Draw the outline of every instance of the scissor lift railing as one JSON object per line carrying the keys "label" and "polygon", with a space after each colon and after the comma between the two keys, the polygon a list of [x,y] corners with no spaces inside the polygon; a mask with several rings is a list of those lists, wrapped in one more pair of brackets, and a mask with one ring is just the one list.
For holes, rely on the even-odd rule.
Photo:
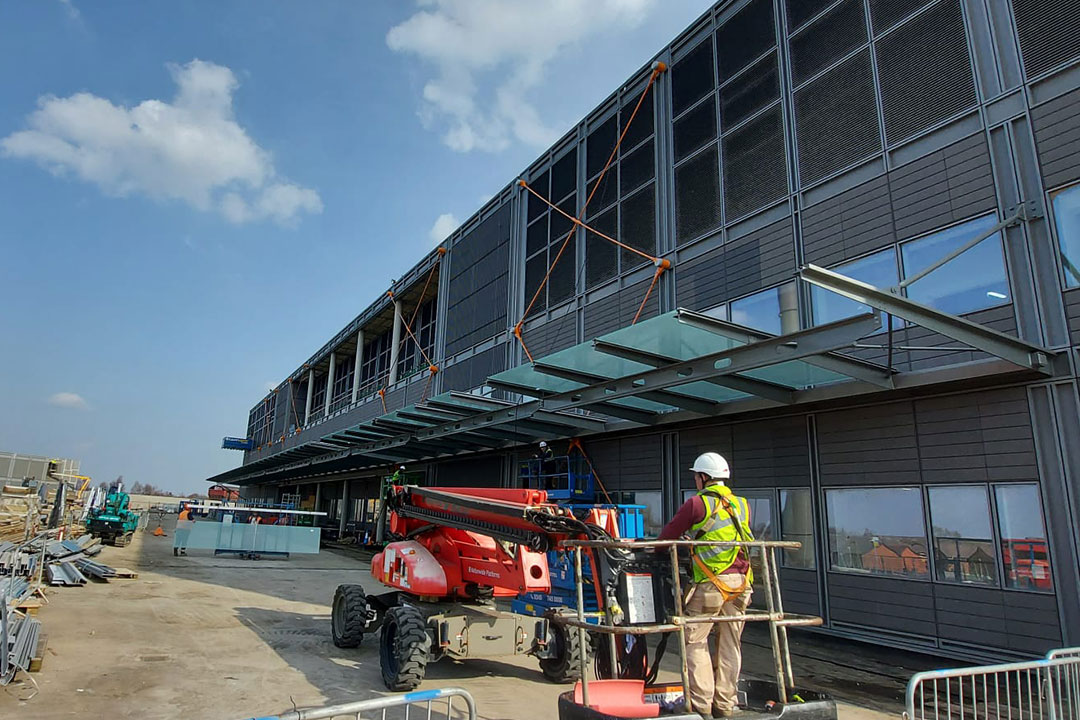
{"label": "scissor lift railing", "polygon": [[[790,541],[742,541],[720,542],[677,540],[626,541],[570,540],[562,542],[560,546],[574,551],[577,586],[577,617],[556,617],[555,621],[577,629],[581,646],[585,646],[587,631],[608,636],[611,658],[615,657],[615,635],[644,635],[676,632],[679,636],[680,668],[686,710],[690,712],[689,683],[685,643],[685,629],[687,625],[701,623],[768,622],[779,702],[788,703],[788,691],[794,689],[794,683],[786,628],[793,626],[816,626],[822,624],[822,617],[784,612],[776,556],[776,549],[794,550],[801,548],[801,543]],[[639,550],[644,548],[665,549],[670,553],[675,612],[668,623],[614,625],[609,610],[601,624],[590,624],[585,619],[582,576],[582,550]],[[767,610],[747,610],[738,615],[714,616],[686,616],[679,569],[678,549],[695,547],[730,548],[746,548],[749,554],[756,550],[760,557]],[[582,703],[589,706],[587,654],[581,653]]]}

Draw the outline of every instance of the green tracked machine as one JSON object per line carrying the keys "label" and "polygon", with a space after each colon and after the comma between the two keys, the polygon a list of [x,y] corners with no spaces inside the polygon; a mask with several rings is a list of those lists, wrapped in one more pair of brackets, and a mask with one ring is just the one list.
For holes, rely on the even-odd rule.
{"label": "green tracked machine", "polygon": [[129,510],[129,495],[118,488],[109,491],[104,504],[101,508],[90,510],[86,521],[87,531],[93,536],[101,538],[103,542],[110,543],[115,546],[124,546],[130,542],[139,522],[139,515]]}

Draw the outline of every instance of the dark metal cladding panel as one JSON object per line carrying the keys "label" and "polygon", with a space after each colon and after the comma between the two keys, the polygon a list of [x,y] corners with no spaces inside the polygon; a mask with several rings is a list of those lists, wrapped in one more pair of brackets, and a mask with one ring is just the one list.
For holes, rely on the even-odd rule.
{"label": "dark metal cladding panel", "polygon": [[[657,250],[656,243],[656,213],[655,184],[651,184],[622,201],[621,208],[620,235],[616,238],[626,245],[646,253],[650,256],[654,256]],[[620,249],[621,273],[651,261],[625,249]]]}
{"label": "dark metal cladding panel", "polygon": [[584,328],[584,335],[586,342],[602,335],[620,328],[620,293],[614,293],[605,297],[590,303],[585,307]]}
{"label": "dark metal cladding panel", "polygon": [[588,184],[587,199],[591,196],[591,200],[588,205],[587,211],[587,217],[591,218],[605,210],[618,200],[618,188],[619,164],[614,162],[602,178],[594,178]]}
{"label": "dark metal cladding panel", "polygon": [[763,58],[734,80],[720,90],[720,104],[722,124],[725,131],[741,122],[779,97],[780,87],[776,53],[774,52]]}
{"label": "dark metal cladding panel", "polygon": [[852,57],[818,78],[795,94],[796,131],[797,138],[801,183],[809,184],[881,152],[881,143],[877,109],[875,99],[869,49]]}
{"label": "dark metal cladding panel", "polygon": [[572,313],[558,319],[553,320],[538,327],[529,329],[522,334],[532,356],[537,359],[576,344],[576,316]]}
{"label": "dark metal cladding panel", "polygon": [[656,177],[656,162],[653,142],[651,140],[628,154],[624,154],[620,162],[620,195],[625,196]]}
{"label": "dark metal cladding panel", "polygon": [[762,208],[786,195],[788,191],[786,155],[781,108],[779,104],[725,136],[722,143],[723,149],[724,197],[726,217],[729,222]]}
{"label": "dark metal cladding panel", "polygon": [[677,116],[715,88],[712,36],[710,36],[696,46],[685,56],[672,66],[671,73],[672,114]]}
{"label": "dark metal cladding panel", "polygon": [[729,297],[738,297],[792,278],[795,270],[794,239],[792,221],[787,218],[727,244],[724,248],[723,271],[727,276],[727,292]]}
{"label": "dark metal cladding panel", "polygon": [[817,429],[821,482],[822,486],[891,484],[920,483],[919,461],[913,404],[907,401],[850,410],[823,413],[817,416]]}
{"label": "dark metal cladding panel", "polygon": [[887,176],[883,175],[805,209],[802,216],[804,253],[808,262],[827,267],[896,242]]}
{"label": "dark metal cladding panel", "polygon": [[1074,289],[1064,293],[1064,298],[1067,321],[1071,336],[1071,343],[1074,345],[1080,345],[1080,289]]}
{"label": "dark metal cladding panel", "polygon": [[[727,458],[732,457],[734,445],[731,425],[715,425],[717,426],[695,427],[679,431],[679,486],[683,489],[694,488],[693,473],[689,469],[693,464],[698,455],[707,452],[716,452]],[[738,469],[733,467],[733,472],[737,478]]]}
{"label": "dark metal cladding panel", "polygon": [[[911,360],[906,362],[896,361],[896,367],[903,371],[921,370],[987,359],[987,354],[974,351],[954,351],[947,349],[958,345],[954,340],[917,326],[909,326],[904,332],[903,340],[897,340],[898,344],[910,345],[920,347],[943,347],[940,352],[922,350],[910,352]],[[987,326],[993,329],[1013,336],[1017,335],[1014,309],[1011,303],[964,315],[967,319]]]}
{"label": "dark metal cladding panel", "polygon": [[547,288],[541,286],[548,269],[547,254],[543,252],[526,261],[525,270],[525,286],[524,301],[526,306],[529,310],[528,315],[535,315],[544,311],[547,306],[546,298],[547,294]]}
{"label": "dark metal cladding panel", "polygon": [[1080,4],[1073,0],[1012,0],[1023,60],[1029,78],[1056,67],[1080,55],[1080,11]]}
{"label": "dark metal cladding panel", "polygon": [[1032,124],[1044,179],[1047,187],[1054,188],[1080,178],[1080,90],[1074,90],[1033,108],[1031,112]]}
{"label": "dark metal cladding panel", "polygon": [[588,134],[586,145],[586,165],[587,177],[591,179],[602,170],[616,144],[618,131],[617,116],[613,115]]}
{"label": "dark metal cladding panel", "polygon": [[649,293],[650,280],[640,282],[623,289],[619,294],[620,302],[620,327],[625,327],[633,324],[635,315],[641,310],[638,322],[659,315],[659,294],[655,286]]}
{"label": "dark metal cladding panel", "polygon": [[785,0],[784,4],[787,11],[788,25],[789,31],[795,31],[812,18],[824,10],[831,4],[833,0]]}
{"label": "dark metal cladding panel", "polygon": [[451,355],[475,344],[504,330],[507,323],[510,219],[510,205],[506,204],[453,246],[449,254],[450,272],[446,334],[446,354]]}
{"label": "dark metal cladding panel", "polygon": [[[661,437],[657,434],[620,439],[619,444],[620,460],[616,488],[622,491],[658,491],[662,490],[662,460]],[[601,477],[608,489],[613,489],[610,483],[612,479],[610,475]]]}
{"label": "dark metal cladding panel", "polygon": [[812,615],[821,615],[821,610],[819,596],[819,586],[816,571],[780,567],[781,590],[784,608],[786,612],[798,613]]}
{"label": "dark metal cladding panel", "polygon": [[990,158],[984,137],[980,132],[932,154],[889,172],[889,182],[896,231],[899,239],[906,239],[995,208],[996,203]]}
{"label": "dark metal cladding panel", "polygon": [[547,210],[548,206],[542,198],[546,198],[550,199],[550,170],[546,170],[539,176],[528,184],[528,185],[542,197],[536,197],[530,193],[527,198],[527,219],[531,222],[542,214]]}
{"label": "dark metal cladding panel", "polygon": [[462,391],[470,391],[483,385],[488,377],[506,369],[506,350],[504,344],[496,346],[448,367],[442,370],[443,391],[455,390]]}
{"label": "dark metal cladding panel", "polygon": [[502,480],[502,458],[497,456],[484,457],[450,461],[438,464],[436,471],[436,486],[441,487],[500,487]]}
{"label": "dark metal cladding panel", "polygon": [[945,0],[902,26],[879,41],[876,46],[879,76],[882,92],[886,137],[889,144],[897,143],[939,122],[975,106],[977,99],[962,13],[959,0]]}
{"label": "dark metal cladding panel", "polygon": [[781,485],[788,487],[810,486],[810,459],[808,438],[805,416],[795,416],[786,418],[737,424],[733,429],[733,455],[727,456],[731,461],[733,482],[739,487],[760,487],[771,488]]}
{"label": "dark metal cladding panel", "polygon": [[830,618],[831,622],[884,630],[904,635],[933,637],[936,631],[935,612],[933,605],[933,587],[932,583],[880,577],[867,577],[852,573],[838,572],[828,572],[826,576],[828,589]]}
{"label": "dark metal cladding panel", "polygon": [[676,240],[679,245],[695,239],[719,226],[721,219],[721,204],[717,148],[715,144],[675,170],[675,192]]}
{"label": "dark metal cladding panel", "polygon": [[716,32],[718,77],[721,83],[729,79],[776,44],[776,34],[772,0],[753,0],[727,20]]}
{"label": "dark metal cladding panel", "polygon": [[715,104],[711,98],[696,107],[679,120],[674,123],[673,134],[675,161],[679,162],[707,143],[715,141],[717,134],[716,113]]}
{"label": "dark metal cladding panel", "polygon": [[870,10],[871,22],[875,36],[879,35],[909,16],[919,9],[926,5],[928,0],[870,0]]}
{"label": "dark metal cladding panel", "polygon": [[559,241],[551,245],[549,262],[551,269],[548,284],[548,306],[553,307],[573,296],[576,290],[577,268],[576,236],[570,238],[557,262],[554,261],[563,243]]}
{"label": "dark metal cladding panel", "polygon": [[676,289],[676,306],[696,310],[707,310],[723,302],[728,298],[727,285],[727,277],[724,265],[724,247],[711,250],[699,257],[685,263],[681,263],[674,268]]}
{"label": "dark metal cladding panel", "polygon": [[549,230],[548,225],[549,217],[545,214],[527,227],[526,234],[526,255],[530,257],[547,246],[549,239]]}
{"label": "dark metal cladding panel", "polygon": [[[651,87],[638,107],[640,96],[624,99],[625,103],[620,112],[620,132],[624,133],[621,148],[624,152],[635,147],[654,133],[654,93]],[[634,113],[636,107],[637,111],[631,123],[631,115]]]}
{"label": "dark metal cladding panel", "polygon": [[593,440],[585,439],[584,444],[585,450],[596,474],[605,487],[612,491],[618,490],[612,483],[617,484],[620,470],[620,441],[616,439]]}
{"label": "dark metal cladding panel", "polygon": [[789,40],[791,55],[792,81],[796,86],[801,84],[842,57],[868,42],[863,0],[844,0],[840,4],[815,21]]}
{"label": "dark metal cladding panel", "polygon": [[635,314],[642,308],[639,321],[653,317],[659,313],[658,294],[655,287],[645,300],[651,281],[642,281],[588,304],[585,309],[584,331],[586,341],[632,324]]}
{"label": "dark metal cladding panel", "polygon": [[[609,280],[618,274],[618,250],[617,246],[605,238],[586,230],[586,287],[590,289],[603,282]],[[617,215],[617,208],[613,208],[590,222],[590,227],[608,237],[618,239]]]}
{"label": "dark metal cladding panel", "polygon": [[577,188],[577,150],[574,148],[553,164],[551,171],[551,190],[550,201],[559,203]]}

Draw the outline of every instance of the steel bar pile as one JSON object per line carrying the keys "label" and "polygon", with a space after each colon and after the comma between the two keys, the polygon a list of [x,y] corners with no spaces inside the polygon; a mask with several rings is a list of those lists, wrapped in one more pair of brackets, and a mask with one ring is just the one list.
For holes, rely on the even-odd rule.
{"label": "steel bar pile", "polygon": [[81,557],[73,559],[73,563],[84,575],[107,581],[109,578],[116,577],[117,574],[115,569],[109,566],[96,562],[84,557]]}
{"label": "steel bar pile", "polygon": [[8,685],[19,670],[28,671],[39,639],[41,624],[36,619],[28,617],[10,617],[6,605],[0,605],[0,636],[3,640],[0,644],[0,685]]}
{"label": "steel bar pile", "polygon": [[55,586],[78,586],[85,585],[88,581],[86,577],[73,563],[64,561],[51,563],[47,567],[47,572],[50,585]]}

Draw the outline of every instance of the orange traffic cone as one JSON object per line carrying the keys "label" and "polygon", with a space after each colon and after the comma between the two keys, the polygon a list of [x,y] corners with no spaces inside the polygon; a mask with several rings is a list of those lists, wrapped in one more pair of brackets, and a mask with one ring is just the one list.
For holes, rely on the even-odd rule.
{"label": "orange traffic cone", "polygon": [[159,524],[153,533],[154,536],[166,536],[166,534],[163,529],[161,525]]}

